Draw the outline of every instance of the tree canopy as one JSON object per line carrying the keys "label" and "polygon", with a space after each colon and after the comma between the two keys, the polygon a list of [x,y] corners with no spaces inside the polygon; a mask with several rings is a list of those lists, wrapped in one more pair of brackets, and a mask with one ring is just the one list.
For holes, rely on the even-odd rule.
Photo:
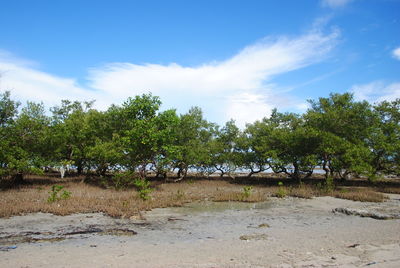
{"label": "tree canopy", "polygon": [[129,98],[121,105],[112,105],[105,112],[93,109],[93,102],[83,102],[63,100],[59,106],[51,107],[48,112],[42,103],[27,102],[22,108],[20,103],[12,99],[10,92],[0,93],[0,177],[11,177],[20,183],[26,173],[39,173],[49,167],[70,165],[77,173],[104,175],[113,170],[137,172],[144,179],[150,171],[163,178],[174,176],[178,179],[184,178],[190,170],[207,174],[217,173],[230,176],[236,172],[248,172],[248,176],[265,171],[281,173],[298,180],[312,175],[316,167],[321,168],[327,177],[346,178],[353,176],[363,176],[371,180],[384,175],[400,175],[400,100],[371,104],[365,101],[355,101],[352,94],[332,94],[328,97],[310,101],[310,108],[303,114],[281,113],[274,109],[269,116],[248,125],[240,130],[232,119],[222,127],[205,119],[200,107],[193,107],[186,113],[178,115],[175,109],[160,111],[161,101],[158,97],[148,94]]}

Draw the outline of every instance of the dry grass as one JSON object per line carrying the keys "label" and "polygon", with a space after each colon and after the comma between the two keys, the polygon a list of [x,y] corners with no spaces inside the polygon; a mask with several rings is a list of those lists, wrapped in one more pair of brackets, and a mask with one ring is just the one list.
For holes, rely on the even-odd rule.
{"label": "dry grass", "polygon": [[290,196],[301,198],[310,199],[317,195],[315,189],[312,187],[304,185],[302,185],[298,187],[291,187],[289,193]]}
{"label": "dry grass", "polygon": [[[270,196],[278,196],[279,191],[284,191],[285,195],[302,198],[311,198],[315,196],[330,196],[358,201],[383,202],[387,197],[380,192],[400,193],[399,188],[392,187],[378,188],[377,192],[372,188],[352,187],[329,191],[310,185],[305,184],[298,186],[276,186],[254,185],[249,196],[244,195],[243,185],[220,180],[204,180],[184,181],[177,183],[170,183],[152,182],[154,190],[151,194],[151,199],[146,201],[140,199],[135,189],[120,190],[106,189],[81,182],[83,178],[75,178],[59,179],[48,177],[29,177],[29,184],[14,189],[0,190],[0,217],[6,217],[35,212],[45,212],[60,215],[79,213],[102,212],[115,217],[128,217],[139,214],[143,211],[158,207],[167,207],[180,206],[186,203],[201,200],[256,202],[264,201]],[[51,188],[55,184],[63,185],[64,189],[72,193],[71,198],[51,203],[47,202]]]}
{"label": "dry grass", "polygon": [[212,199],[213,201],[218,202],[229,201],[250,202],[262,202],[267,200],[267,193],[264,192],[266,191],[257,191],[252,193],[248,196],[244,195],[243,192],[238,192],[231,191],[227,192],[222,192],[218,194],[215,195]]}
{"label": "dry grass", "polygon": [[[338,189],[329,191],[323,188],[320,188],[309,185],[299,185],[301,186],[285,187],[270,187],[271,193],[272,191],[272,196],[278,197],[282,197],[282,191],[287,196],[309,199],[319,196],[331,196],[337,198],[346,199],[355,201],[368,202],[383,202],[388,198],[383,193],[378,192],[371,188],[360,187],[356,188],[356,187]],[[396,187],[390,190],[396,190],[398,189]]]}
{"label": "dry grass", "polygon": [[155,189],[151,194],[151,199],[146,201],[140,199],[135,189],[122,190],[104,189],[97,186],[90,185],[77,181],[65,181],[56,180],[57,183],[63,185],[64,189],[73,193],[69,199],[57,201],[52,203],[47,202],[52,184],[44,185],[28,185],[15,189],[3,190],[0,195],[0,217],[6,217],[28,213],[39,212],[51,213],[59,215],[66,215],[74,213],[81,213],[102,212],[114,217],[128,217],[139,214],[139,212],[158,207],[167,207],[180,206],[186,203],[198,200],[216,200],[220,201],[224,200],[253,202],[264,201],[263,194],[266,190],[260,189],[256,190],[247,198],[239,200],[238,195],[242,188],[240,185],[234,185],[224,181],[213,181],[203,180],[190,183],[186,182],[152,185]]}
{"label": "dry grass", "polygon": [[373,189],[365,188],[348,188],[350,189],[337,190],[330,193],[329,195],[338,198],[364,202],[384,202],[387,198],[388,197],[383,194],[372,190]]}
{"label": "dry grass", "polygon": [[379,192],[393,194],[400,194],[400,188],[392,187],[382,187],[384,188],[379,188],[377,189]]}

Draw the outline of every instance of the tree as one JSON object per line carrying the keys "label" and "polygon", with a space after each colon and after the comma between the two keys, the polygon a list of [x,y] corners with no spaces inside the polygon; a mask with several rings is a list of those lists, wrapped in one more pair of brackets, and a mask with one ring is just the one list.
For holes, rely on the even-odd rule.
{"label": "tree", "polygon": [[123,156],[123,150],[119,134],[113,128],[111,118],[108,111],[106,112],[102,112],[95,110],[89,110],[86,115],[85,134],[91,141],[85,150],[85,158],[87,159],[88,167],[91,169],[95,169],[98,175],[105,176],[107,171],[110,169],[116,168],[120,162]]}
{"label": "tree", "polygon": [[179,150],[180,148],[177,141],[178,137],[180,121],[179,117],[174,109],[170,109],[165,111],[158,114],[155,124],[157,128],[157,136],[156,140],[157,144],[157,152],[153,160],[153,169],[156,173],[156,177],[163,176],[166,180],[167,176],[167,173],[171,171],[175,168],[174,163],[179,157]]}
{"label": "tree", "polygon": [[215,169],[221,173],[220,176],[222,177],[226,174],[231,175],[237,168],[238,159],[235,150],[240,132],[239,128],[235,124],[234,120],[229,120],[222,129],[216,129],[216,137],[210,141],[209,146],[210,146],[211,160],[211,164]]}
{"label": "tree", "polygon": [[303,119],[300,115],[292,113],[278,113],[275,109],[271,115],[270,119],[268,120],[273,127],[269,137],[265,142],[267,143],[270,150],[270,166],[275,173],[284,173],[296,180],[301,181],[302,177],[308,177],[312,175],[314,169],[318,162],[316,154],[316,150],[319,141],[317,133],[312,129],[306,127]]}
{"label": "tree", "polygon": [[119,117],[123,120],[124,126],[121,127],[121,139],[125,160],[121,164],[133,171],[138,168],[141,178],[146,178],[146,167],[152,163],[158,151],[157,123],[157,113],[161,103],[158,97],[155,97],[150,94],[144,95],[133,98],[129,98],[122,106],[119,110]]}
{"label": "tree", "polygon": [[237,142],[235,151],[237,152],[237,165],[245,169],[250,170],[249,177],[257,173],[263,172],[269,168],[269,163],[271,155],[270,149],[268,143],[266,142],[272,130],[271,126],[267,124],[263,121],[257,121],[252,124],[248,124],[243,132],[239,136]]}
{"label": "tree", "polygon": [[0,133],[1,137],[0,148],[0,166],[1,164],[0,176],[10,176],[14,178],[15,183],[22,183],[24,174],[33,172],[35,173],[40,172],[42,167],[47,159],[50,149],[47,143],[47,131],[49,120],[45,113],[43,104],[28,102],[19,115],[17,111],[19,103],[11,100],[9,91],[1,95],[0,106]]}
{"label": "tree", "polygon": [[373,157],[372,164],[376,173],[382,173],[400,175],[400,99],[395,100],[390,102],[386,101],[380,103],[374,106],[374,110],[377,115],[377,126],[372,133],[370,140],[370,147],[373,153]]}
{"label": "tree", "polygon": [[51,128],[52,129],[51,138],[55,151],[53,162],[57,165],[59,165],[65,162],[73,164],[77,169],[77,173],[80,174],[83,172],[83,168],[88,165],[88,160],[86,156],[86,151],[89,146],[93,144],[94,140],[94,137],[90,136],[91,131],[88,125],[88,114],[94,102],[95,101],[87,102],[82,102],[76,101],[72,102],[68,100],[62,100],[61,106],[53,107],[51,110],[53,114]]}
{"label": "tree", "polygon": [[[15,147],[17,143],[17,138],[14,132],[15,125],[15,120],[18,114],[18,108],[21,103],[11,100],[9,90],[0,95],[0,169],[0,177],[8,176],[10,175],[15,177],[23,164],[21,165],[20,159],[24,159],[23,153],[20,149]],[[19,180],[23,179],[19,174]]]}
{"label": "tree", "polygon": [[176,144],[175,145],[177,149],[175,163],[175,168],[178,169],[178,180],[185,178],[190,167],[191,168],[201,170],[210,166],[211,160],[209,148],[209,143],[213,135],[215,129],[215,125],[208,122],[204,119],[201,109],[197,107],[193,107],[187,113],[180,116],[179,132],[177,134]]}
{"label": "tree", "polygon": [[310,101],[311,107],[305,115],[306,122],[307,126],[317,131],[320,138],[319,146],[317,150],[321,164],[326,173],[326,177],[336,175],[341,178],[344,179],[351,174],[360,174],[361,169],[367,176],[371,169],[370,163],[371,159],[371,152],[369,151],[367,142],[370,138],[370,134],[374,132],[375,125],[374,114],[369,103],[365,101],[361,102],[357,102],[353,100],[353,95],[349,93],[343,94],[331,94],[329,98],[321,98],[317,101]]}

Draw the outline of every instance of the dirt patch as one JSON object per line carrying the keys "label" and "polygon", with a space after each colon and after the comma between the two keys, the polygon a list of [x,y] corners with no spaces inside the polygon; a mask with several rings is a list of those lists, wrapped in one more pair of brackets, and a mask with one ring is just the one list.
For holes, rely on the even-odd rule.
{"label": "dirt patch", "polygon": [[28,243],[4,240],[0,248],[1,264],[6,267],[58,267],[66,263],[72,267],[100,267],[106,264],[110,267],[171,267],[180,268],[199,267],[203,268],[220,267],[224,268],[273,267],[359,267],[375,265],[377,267],[400,267],[400,240],[398,236],[400,232],[400,218],[382,221],[366,217],[350,216],[340,213],[331,213],[334,208],[363,209],[381,211],[393,211],[400,208],[400,201],[397,195],[390,195],[388,201],[381,203],[365,203],[328,197],[319,197],[311,199],[285,198],[270,198],[267,202],[259,203],[224,202],[202,202],[188,203],[182,207],[160,208],[145,212],[141,218],[124,219],[112,218],[100,213],[63,216],[39,213],[5,219],[0,219],[0,237],[31,237],[37,239],[46,239],[64,234],[65,240],[39,240]]}

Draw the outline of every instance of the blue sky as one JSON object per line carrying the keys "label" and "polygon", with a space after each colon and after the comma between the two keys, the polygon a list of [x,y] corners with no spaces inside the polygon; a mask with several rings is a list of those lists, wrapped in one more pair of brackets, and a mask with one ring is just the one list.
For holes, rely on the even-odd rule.
{"label": "blue sky", "polygon": [[275,106],[281,111],[304,112],[307,108],[307,100],[327,96],[332,92],[353,92],[357,99],[375,102],[400,98],[400,0],[358,0],[246,1],[242,0],[152,1],[74,1],[13,0],[1,1],[0,14],[0,90],[10,90],[13,97],[23,102],[27,100],[42,101],[49,107],[59,104],[61,99],[96,100],[96,108],[105,109],[111,104],[121,104],[127,97],[150,92],[161,97],[164,109],[175,108],[182,114],[192,106],[200,106],[208,120],[222,124],[233,117],[240,126],[268,115]]}

